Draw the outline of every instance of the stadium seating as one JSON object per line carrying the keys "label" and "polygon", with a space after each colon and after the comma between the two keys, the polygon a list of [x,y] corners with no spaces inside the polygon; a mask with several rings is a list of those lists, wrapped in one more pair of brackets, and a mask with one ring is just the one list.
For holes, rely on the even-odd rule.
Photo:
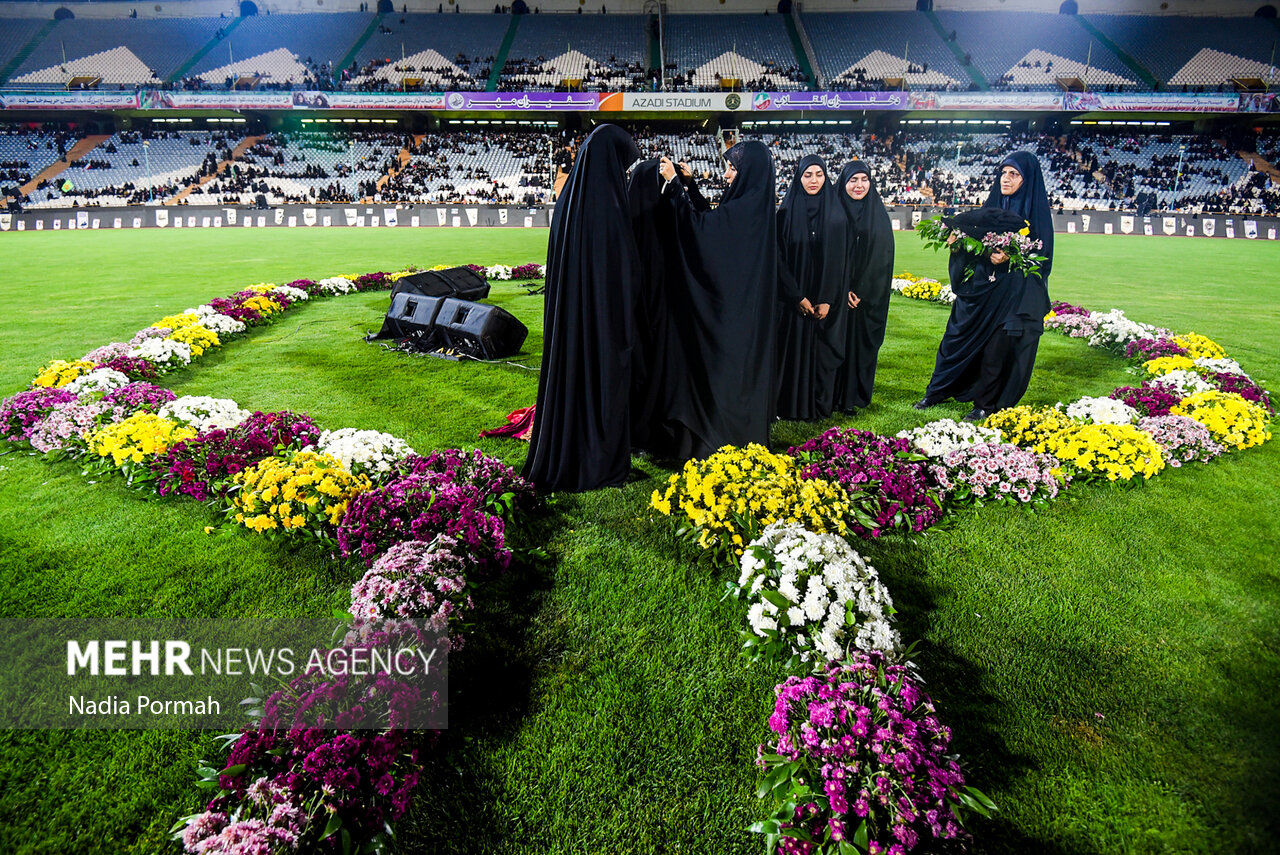
{"label": "stadium seating", "polygon": [[746,89],[788,90],[806,88],[807,82],[797,68],[797,61],[783,17],[776,15],[717,14],[713,15],[666,15],[664,30],[666,62],[681,80],[673,86],[678,89],[707,90],[719,89],[721,79],[737,79]]}
{"label": "stadium seating", "polygon": [[[507,17],[498,15],[428,14],[408,14],[383,16],[381,29],[375,31],[358,51],[354,60],[355,69],[342,69],[351,75],[353,84],[358,86],[372,78],[374,68],[393,64],[428,51],[433,51],[466,74],[455,89],[483,89],[509,22]],[[412,68],[441,68],[430,64],[430,55],[423,63],[406,63]],[[391,76],[391,89],[399,85],[401,77]],[[422,76],[417,74],[400,76]]]}
{"label": "stadium seating", "polygon": [[0,131],[0,188],[21,187],[61,157],[56,144],[56,134],[50,131],[25,129]]}
{"label": "stadium seating", "polygon": [[515,89],[526,88],[543,89],[554,88],[565,79],[582,80],[586,89],[609,90],[628,89],[636,79],[644,79],[647,17],[639,15],[525,15],[521,20],[503,71],[502,88]]}
{"label": "stadium seating", "polygon": [[368,25],[371,16],[358,13],[326,13],[253,16],[246,18],[215,47],[190,69],[189,75],[214,83],[223,83],[228,76],[263,74],[270,84],[301,84],[308,75],[310,67],[331,69],[340,62]]}
{"label": "stadium seating", "polygon": [[[926,89],[967,88],[971,80],[923,14],[916,12],[861,12],[857,13],[805,13],[804,22],[823,71],[833,89],[880,89],[880,82],[886,77],[906,77],[909,88]],[[904,54],[909,68],[923,69],[915,72],[903,67]],[[859,85],[858,69],[862,71],[863,85]]]}
{"label": "stadium seating", "polygon": [[1269,77],[1271,53],[1278,31],[1265,20],[1258,18],[1215,18],[1172,16],[1151,17],[1114,15],[1087,15],[1087,19],[1169,88],[1198,87],[1216,88],[1235,76]]}

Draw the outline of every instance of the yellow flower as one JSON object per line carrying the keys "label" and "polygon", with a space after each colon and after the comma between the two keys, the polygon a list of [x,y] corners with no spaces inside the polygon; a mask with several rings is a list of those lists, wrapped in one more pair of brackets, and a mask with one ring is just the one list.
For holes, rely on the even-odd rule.
{"label": "yellow flower", "polygon": [[67,361],[63,360],[54,360],[41,368],[32,382],[32,387],[59,388],[66,385],[81,375],[93,370],[95,366],[92,362],[84,360]]}
{"label": "yellow flower", "polygon": [[[269,458],[237,475],[234,482],[240,487],[233,500],[237,521],[254,531],[275,530],[296,531],[307,527],[308,519],[303,509],[317,515],[331,527],[340,523],[351,498],[372,488],[372,483],[365,475],[355,476],[343,469],[340,461],[331,456],[302,450],[287,459]],[[256,516],[247,516],[260,508],[262,512]]]}
{"label": "yellow flower", "polygon": [[1192,360],[1204,358],[1213,359],[1219,359],[1226,358],[1226,352],[1221,346],[1207,337],[1194,332],[1184,334],[1173,337],[1173,341],[1184,348],[1187,352],[1187,357]]}
{"label": "yellow flower", "polygon": [[111,457],[114,464],[120,466],[127,462],[140,463],[149,457],[164,453],[172,444],[195,437],[197,432],[192,428],[147,412],[139,412],[122,421],[85,433],[85,439],[90,452],[100,457]]}
{"label": "yellow flower", "polygon": [[1030,232],[1029,225],[1023,228],[1018,231],[1018,234],[1022,236],[1029,236]]}
{"label": "yellow flower", "polygon": [[1242,449],[1261,444],[1271,439],[1270,417],[1265,408],[1247,400],[1238,394],[1211,390],[1190,395],[1170,410],[1171,414],[1189,417],[1205,425],[1215,441],[1231,449]]}
{"label": "yellow flower", "polygon": [[1144,370],[1151,376],[1163,375],[1176,370],[1195,370],[1195,361],[1189,356],[1166,356],[1148,360],[1143,363]]}

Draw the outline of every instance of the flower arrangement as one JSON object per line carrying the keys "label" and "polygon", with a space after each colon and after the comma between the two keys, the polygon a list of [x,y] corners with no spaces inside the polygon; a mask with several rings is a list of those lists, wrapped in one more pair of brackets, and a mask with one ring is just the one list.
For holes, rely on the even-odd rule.
{"label": "flower arrangement", "polygon": [[1036,409],[1025,405],[1000,410],[988,417],[984,424],[989,427],[998,429],[1009,443],[1042,453],[1047,450],[1046,443],[1051,437],[1064,430],[1074,427],[1077,424],[1059,409],[1053,407]]}
{"label": "flower arrangement", "polygon": [[1040,504],[1057,496],[1060,490],[1070,484],[1070,477],[1063,469],[1055,456],[1028,451],[1005,443],[990,443],[961,448],[948,453],[941,463],[932,467],[934,477],[948,494],[948,500],[960,504],[971,503],[979,505],[985,501],[1002,501]]}
{"label": "flower arrangement", "polygon": [[485,278],[489,280],[497,280],[504,281],[513,279],[513,271],[511,267],[499,264],[487,268],[485,274]]}
{"label": "flower arrangement", "polygon": [[938,280],[922,279],[911,282],[902,289],[901,293],[905,296],[917,299],[932,301],[939,301],[942,285]]}
{"label": "flower arrangement", "polygon": [[265,318],[264,313],[243,304],[239,300],[232,298],[215,298],[209,302],[208,306],[218,313],[231,318],[247,327],[257,325],[263,322]]}
{"label": "flower arrangement", "polygon": [[144,411],[139,411],[121,421],[101,427],[88,433],[85,437],[89,453],[101,458],[110,458],[113,467],[124,469],[132,477],[132,467],[164,452],[175,443],[196,436],[195,430],[181,423]]}
{"label": "flower arrangement", "polygon": [[129,384],[130,380],[126,375],[113,369],[100,367],[79,376],[63,387],[69,392],[79,395],[103,394],[123,387]]}
{"label": "flower arrangement", "polygon": [[421,625],[447,639],[449,650],[459,649],[464,641],[460,629],[474,606],[465,577],[466,561],[459,544],[452,538],[442,535],[429,542],[413,540],[395,544],[377,560],[351,590],[352,633],[348,638],[359,638],[366,627],[394,632],[398,622],[412,620],[415,626]]}
{"label": "flower arrangement", "polygon": [[296,450],[313,442],[321,433],[310,417],[287,412],[271,413],[255,412],[231,429],[214,428],[203,432],[193,439],[178,443],[151,462],[155,490],[159,495],[182,494],[204,501],[214,496],[223,496],[231,486],[236,475],[266,458],[287,450]]}
{"label": "flower arrangement", "polygon": [[128,415],[140,410],[157,413],[162,405],[177,398],[172,391],[156,385],[144,382],[134,382],[105,394],[103,401],[114,406],[122,407]]}
{"label": "flower arrangement", "polygon": [[280,312],[284,309],[283,300],[276,300],[261,294],[253,294],[246,296],[242,296],[243,292],[234,296],[239,299],[242,307],[257,313],[263,318]]}
{"label": "flower arrangement", "polygon": [[511,273],[511,279],[516,280],[535,280],[544,278],[545,275],[543,265],[535,262],[530,262],[513,267]]}
{"label": "flower arrangement", "polygon": [[172,332],[186,326],[197,324],[200,321],[198,315],[192,312],[186,312],[176,315],[167,316],[150,325],[149,329],[169,328]]}
{"label": "flower arrangement", "polygon": [[1188,356],[1193,359],[1226,359],[1226,352],[1220,345],[1207,337],[1194,332],[1190,332],[1185,334],[1173,336],[1172,341],[1183,348]]}
{"label": "flower arrangement", "polygon": [[1003,437],[998,429],[947,419],[940,419],[916,428],[900,432],[895,436],[907,440],[912,450],[932,459],[941,460],[953,451],[977,445],[1002,442]]}
{"label": "flower arrangement", "polygon": [[482,498],[474,487],[453,482],[446,476],[433,473],[395,478],[383,486],[355,497],[337,529],[337,543],[342,555],[358,557],[368,565],[395,544],[407,540],[430,541],[439,535],[446,535],[455,540],[481,569],[505,569],[511,561],[511,552],[507,545],[504,519],[484,511]]}
{"label": "flower arrangement", "polygon": [[1175,371],[1194,371],[1196,367],[1194,360],[1188,356],[1165,356],[1144,361],[1141,366],[1148,376],[1159,376]]}
{"label": "flower arrangement", "polygon": [[1105,478],[1109,481],[1128,481],[1138,476],[1147,479],[1161,471],[1165,465],[1162,449],[1151,436],[1133,425],[1085,424],[1054,434],[1044,444],[1047,451],[1065,464],[1069,464],[1084,477]]}
{"label": "flower arrangement", "polygon": [[226,429],[234,427],[242,422],[251,414],[247,411],[239,408],[235,401],[228,399],[218,399],[206,396],[184,396],[163,404],[158,414],[165,418],[182,422],[200,431],[216,428]]}
{"label": "flower arrangement", "polygon": [[200,322],[201,326],[218,336],[219,338],[244,332],[247,327],[244,323],[221,313],[210,311],[210,313],[201,317]]}
{"label": "flower arrangement", "polygon": [[1138,423],[1139,429],[1150,435],[1161,448],[1169,467],[1178,468],[1185,462],[1207,462],[1223,453],[1225,449],[1215,441],[1207,428],[1199,422],[1187,417],[1178,415],[1144,417]]}
{"label": "flower arrangement", "polygon": [[1225,358],[1202,358],[1194,359],[1195,369],[1204,375],[1219,374],[1229,374],[1241,376],[1247,378],[1247,374],[1236,360]]}
{"label": "flower arrangement", "polygon": [[100,367],[104,363],[113,358],[126,355],[131,348],[130,344],[123,342],[113,342],[94,349],[83,356],[82,360],[94,363]]}
{"label": "flower arrangement", "polygon": [[208,349],[222,345],[218,335],[208,328],[199,324],[192,324],[177,329],[166,338],[169,340],[183,343],[189,346],[193,357],[202,356]]}
{"label": "flower arrangement", "polygon": [[255,781],[246,793],[247,798],[228,812],[221,810],[210,810],[184,818],[174,830],[174,836],[181,841],[184,851],[196,855],[243,855],[247,853],[263,853],[296,851],[312,818],[284,787],[274,783],[264,776]]}
{"label": "flower arrangement", "polygon": [[34,427],[56,406],[77,401],[77,395],[62,388],[50,387],[38,387],[30,390],[20,392],[4,400],[0,405],[0,440],[17,443],[28,441]]}
{"label": "flower arrangement", "polygon": [[1131,341],[1160,337],[1167,337],[1170,333],[1150,325],[1131,320],[1119,308],[1102,313],[1093,313],[1089,316],[1097,325],[1095,332],[1090,337],[1088,342],[1090,346],[1103,347],[1123,353]]}
{"label": "flower arrangement", "polygon": [[335,431],[325,431],[316,442],[317,450],[338,459],[352,474],[366,474],[376,477],[389,473],[396,462],[413,453],[413,449],[405,442],[389,434],[376,431],[346,428]]}
{"label": "flower arrangement", "polygon": [[319,281],[318,285],[321,293],[328,295],[338,295],[351,293],[356,290],[356,286],[352,280],[345,277],[330,277]]}
{"label": "flower arrangement", "polygon": [[1272,435],[1269,429],[1270,415],[1265,408],[1234,393],[1211,390],[1194,394],[1186,398],[1172,410],[1170,414],[1187,416],[1204,425],[1208,429],[1214,440],[1229,449],[1242,450],[1262,443],[1270,439]]}
{"label": "flower arrangement", "polygon": [[319,295],[321,291],[319,283],[313,280],[303,278],[287,283],[288,287],[303,291],[310,297]]}
{"label": "flower arrangement", "polygon": [[101,401],[82,402],[73,401],[53,406],[52,410],[36,424],[31,433],[29,441],[35,451],[46,454],[53,452],[85,448],[84,435],[105,422],[118,421],[124,417],[123,411]]}
{"label": "flower arrangement", "polygon": [[341,522],[351,500],[373,487],[367,476],[351,474],[340,462],[331,456],[303,450],[281,458],[269,457],[234,476],[235,494],[227,515],[250,530],[260,532],[306,533],[323,540],[329,538],[333,529]]}
{"label": "flower arrangement", "polygon": [[1051,313],[1059,316],[1066,315],[1082,315],[1086,316],[1092,314],[1088,309],[1062,301],[1053,301],[1051,304]]}
{"label": "flower arrangement", "polygon": [[58,388],[66,386],[78,377],[91,371],[97,367],[94,363],[86,360],[54,360],[41,368],[32,382],[32,386],[38,388]]}
{"label": "flower arrangement", "polygon": [[129,343],[131,348],[135,348],[149,339],[156,338],[164,338],[174,331],[170,327],[147,327],[137,332],[132,338]]}
{"label": "flower arrangement", "polygon": [[704,459],[687,461],[680,472],[671,475],[665,488],[653,491],[649,505],[663,515],[684,517],[691,527],[688,531],[701,548],[714,550],[720,557],[731,554],[736,562],[748,541],[770,524],[779,521],[800,523],[813,532],[843,534],[847,529],[845,519],[850,509],[849,497],[840,486],[818,477],[804,478],[794,458],[773,453],[761,445],[752,443],[742,448],[727,446]]}
{"label": "flower arrangement", "polygon": [[289,285],[275,286],[267,291],[265,295],[275,298],[282,298],[291,304],[308,300],[310,296],[307,290]]}
{"label": "flower arrangement", "polygon": [[1238,394],[1245,399],[1262,407],[1273,416],[1276,412],[1269,391],[1264,388],[1246,376],[1226,373],[1216,373],[1209,376],[1206,380],[1214,387],[1223,392]]}
{"label": "flower arrangement", "polygon": [[956,840],[963,836],[963,812],[966,808],[988,816],[996,807],[986,796],[964,784],[963,773],[949,749],[951,733],[940,721],[934,704],[907,666],[892,664],[880,652],[856,652],[843,664],[833,663],[818,675],[790,678],[775,687],[776,703],[769,720],[770,742],[758,747],[759,764],[766,773],[761,792],[774,794],[783,802],[772,817],[751,827],[764,835],[769,846],[786,855],[845,852],[904,853],[937,841]]}
{"label": "flower arrangement", "polygon": [[1018,231],[988,232],[980,239],[969,235],[960,229],[948,226],[940,216],[922,220],[914,227],[917,234],[924,242],[925,248],[937,249],[949,246],[948,241],[954,237],[957,244],[965,251],[974,255],[989,256],[997,251],[1009,257],[1009,269],[1029,275],[1038,275],[1041,264],[1048,258],[1038,253],[1043,248],[1042,241],[1031,239],[1029,224]]}
{"label": "flower arrangement", "polygon": [[1115,425],[1132,424],[1138,420],[1139,414],[1136,409],[1117,399],[1110,397],[1091,397],[1085,396],[1067,406],[1065,412],[1071,418],[1097,424],[1110,424]]}
{"label": "flower arrangement", "polygon": [[1136,358],[1145,361],[1160,357],[1177,356],[1187,356],[1187,349],[1170,338],[1160,337],[1162,338],[1144,338],[1131,341],[1126,345],[1125,356],[1132,359]]}
{"label": "flower arrangement", "polygon": [[359,291],[382,290],[387,290],[393,285],[393,279],[387,272],[372,272],[357,276],[354,281]]}
{"label": "flower arrangement", "polygon": [[891,530],[919,533],[938,522],[943,514],[941,497],[924,458],[912,454],[908,440],[881,436],[870,432],[833,427],[821,436],[789,451],[803,466],[802,477],[832,481],[845,489],[851,500],[850,529],[863,538],[876,538]]}
{"label": "flower arrangement", "polygon": [[1210,390],[1214,388],[1208,381],[1195,371],[1182,369],[1167,372],[1157,377],[1155,382],[1183,398],[1196,393]]}
{"label": "flower arrangement", "polygon": [[1045,319],[1044,323],[1046,328],[1055,330],[1074,338],[1090,339],[1098,332],[1099,322],[1089,314],[1056,314],[1051,312]]}
{"label": "flower arrangement", "polygon": [[477,450],[447,449],[433,452],[424,457],[413,454],[393,466],[394,477],[440,473],[455,483],[474,488],[483,498],[484,507],[490,512],[498,515],[510,522],[517,511],[530,505],[535,495],[533,486],[510,466]]}
{"label": "flower arrangement", "polygon": [[1171,409],[1179,403],[1183,396],[1179,394],[1171,387],[1159,382],[1148,381],[1139,387],[1118,387],[1111,393],[1111,397],[1131,408],[1141,417],[1162,416],[1168,415]]}
{"label": "flower arrangement", "polygon": [[147,381],[156,379],[160,374],[160,367],[150,360],[142,357],[124,355],[114,357],[98,366],[102,368],[107,368],[118,371],[126,376],[132,381]]}
{"label": "flower arrangement", "polygon": [[897,654],[901,641],[891,622],[894,611],[891,598],[874,570],[841,536],[814,533],[795,523],[773,523],[748,545],[741,558],[736,595],[748,600],[748,630],[744,630],[744,653],[753,660],[766,658],[784,662],[795,656],[800,661],[840,659],[849,649]]}
{"label": "flower arrangement", "polygon": [[129,352],[128,357],[145,359],[156,366],[158,370],[163,371],[190,364],[192,352],[189,345],[182,342],[159,338],[150,338],[143,341]]}

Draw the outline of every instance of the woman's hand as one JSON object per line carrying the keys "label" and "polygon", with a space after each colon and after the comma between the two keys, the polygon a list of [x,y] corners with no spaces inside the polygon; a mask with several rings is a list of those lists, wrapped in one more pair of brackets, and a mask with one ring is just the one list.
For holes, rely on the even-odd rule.
{"label": "woman's hand", "polygon": [[860,303],[860,299],[854,292],[850,291],[848,293],[848,304],[851,309],[856,309]]}
{"label": "woman's hand", "polygon": [[693,175],[690,166],[684,162],[678,163],[678,168],[682,179],[692,179]]}
{"label": "woman's hand", "polygon": [[958,234],[953,233],[947,237],[946,244],[951,247],[958,239]]}
{"label": "woman's hand", "polygon": [[664,156],[660,159],[659,172],[665,182],[673,179],[677,173],[674,165],[670,159]]}
{"label": "woman's hand", "polygon": [[1003,252],[997,251],[991,254],[990,259],[993,265],[1003,264],[1009,260],[1009,256]]}
{"label": "woman's hand", "polygon": [[822,320],[826,318],[830,310],[830,305],[826,303],[818,304],[814,311],[814,315],[817,319]]}
{"label": "woman's hand", "polygon": [[808,317],[812,317],[814,314],[814,308],[808,298],[802,298],[799,304],[799,310],[802,315]]}

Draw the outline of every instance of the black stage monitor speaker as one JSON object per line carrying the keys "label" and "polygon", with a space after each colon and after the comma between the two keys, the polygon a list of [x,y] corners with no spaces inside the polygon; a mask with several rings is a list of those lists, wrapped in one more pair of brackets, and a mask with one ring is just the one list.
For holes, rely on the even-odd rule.
{"label": "black stage monitor speaker", "polygon": [[485,299],[489,294],[489,285],[479,274],[465,267],[456,267],[437,271],[425,271],[401,278],[393,285],[392,294],[393,298],[401,292],[409,292],[434,297],[452,297],[463,300],[476,301]]}
{"label": "black stage monitor speaker", "polygon": [[393,295],[390,308],[386,315],[381,329],[374,339],[394,338],[398,339],[412,337],[420,338],[434,333],[438,312],[446,298],[426,296],[408,292]]}
{"label": "black stage monitor speaker", "polygon": [[487,359],[502,359],[517,354],[528,334],[527,328],[510,313],[499,307],[450,298],[444,300],[436,317],[436,327],[449,347],[464,355]]}

